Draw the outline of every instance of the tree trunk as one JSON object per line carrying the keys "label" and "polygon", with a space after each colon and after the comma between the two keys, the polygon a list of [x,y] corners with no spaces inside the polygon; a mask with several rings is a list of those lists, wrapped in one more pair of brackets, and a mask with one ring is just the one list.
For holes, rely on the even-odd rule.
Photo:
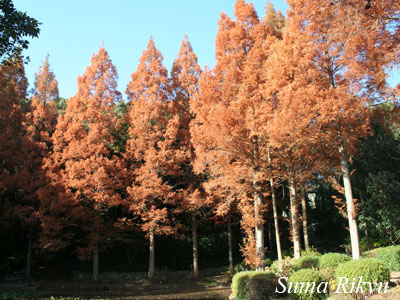
{"label": "tree trunk", "polygon": [[[274,180],[271,176],[270,180],[271,192],[272,203],[275,233],[276,244],[278,260],[282,260],[282,254],[280,238],[279,224],[277,208],[276,197],[274,184]],[[267,149],[268,159],[268,163],[271,164],[271,159],[269,147]]]}
{"label": "tree trunk", "polygon": [[231,222],[231,218],[229,214],[228,215],[228,223],[227,221],[228,229],[228,249],[229,265],[229,269],[232,273],[234,270],[233,259],[232,242],[232,233]]}
{"label": "tree trunk", "polygon": [[[369,251],[371,250],[370,247],[369,239],[369,235],[367,227],[367,224],[365,224],[364,232],[367,246],[367,250]],[[360,191],[360,197],[361,203],[363,203],[362,194]],[[362,213],[365,220],[365,214],[363,210],[362,209]]]}
{"label": "tree trunk", "polygon": [[257,263],[256,270],[263,270],[265,265],[264,240],[264,228],[262,210],[262,198],[259,191],[258,192],[258,187],[255,180],[255,175],[253,172],[253,186],[255,190],[254,193],[254,200],[255,218],[256,222],[255,229],[256,251],[256,265]]}
{"label": "tree trunk", "polygon": [[367,227],[365,227],[365,231],[364,231],[365,233],[365,235],[367,247],[368,252],[370,249],[371,251],[370,246],[369,239],[369,235],[368,232]]}
{"label": "tree trunk", "polygon": [[300,249],[301,251],[300,240],[299,219],[298,214],[299,212],[298,207],[298,203],[297,199],[296,194],[295,182],[293,174],[291,174],[289,180],[289,194],[290,198],[291,214],[291,218],[293,237],[294,258],[300,258],[301,254]]}
{"label": "tree trunk", "polygon": [[260,194],[257,192],[255,192],[255,200],[254,198],[255,212],[256,223],[255,230],[256,247],[257,259],[257,270],[263,270],[264,268],[264,260],[265,256],[264,251],[264,228],[261,211],[262,200]]}
{"label": "tree trunk", "polygon": [[270,178],[271,192],[272,201],[273,213],[274,222],[275,232],[276,243],[278,260],[282,260],[282,254],[280,238],[279,222],[278,217],[277,208],[276,197],[275,193],[274,182],[273,178]]}
{"label": "tree trunk", "polygon": [[194,212],[192,214],[192,228],[193,248],[193,272],[192,276],[196,279],[199,275],[198,256],[198,246],[197,227],[197,221]]}
{"label": "tree trunk", "polygon": [[268,232],[269,244],[269,248],[271,252],[273,248],[272,236],[271,225],[271,224],[272,223],[268,222]]}
{"label": "tree trunk", "polygon": [[93,257],[92,274],[92,280],[94,281],[98,281],[99,277],[99,244],[98,240],[96,240],[94,246],[93,253]]}
{"label": "tree trunk", "polygon": [[33,239],[33,227],[31,227],[28,234],[28,242],[26,258],[25,276],[24,276],[26,281],[30,281],[32,277],[32,273],[33,257],[32,247]]}
{"label": "tree trunk", "polygon": [[356,213],[354,204],[353,199],[348,162],[348,156],[345,152],[342,145],[339,150],[341,157],[341,167],[343,178],[345,194],[346,201],[347,207],[347,213],[348,217],[350,234],[352,254],[353,259],[356,260],[360,258],[360,249],[358,229],[356,218]]}
{"label": "tree trunk", "polygon": [[155,270],[155,249],[154,232],[154,228],[152,227],[150,228],[149,237],[149,262],[148,277],[151,278],[154,276]]}
{"label": "tree trunk", "polygon": [[303,186],[301,186],[301,201],[302,209],[303,225],[303,229],[304,239],[305,249],[308,250],[309,248],[309,242],[308,227],[307,208],[306,194]]}

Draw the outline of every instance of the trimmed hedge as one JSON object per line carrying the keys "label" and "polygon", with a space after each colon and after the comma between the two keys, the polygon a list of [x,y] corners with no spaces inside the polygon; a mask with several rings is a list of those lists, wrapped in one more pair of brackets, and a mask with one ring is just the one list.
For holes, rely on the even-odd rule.
{"label": "trimmed hedge", "polygon": [[250,299],[255,300],[262,300],[267,299],[275,294],[275,289],[277,285],[277,278],[275,274],[271,272],[259,271],[246,271],[235,274],[232,280],[232,292],[236,300],[246,300]]}
{"label": "trimmed hedge", "polygon": [[287,277],[295,271],[295,267],[293,266],[294,258],[290,257],[285,257],[281,260],[276,260],[271,264],[270,268],[274,273],[279,275],[281,277]]}
{"label": "trimmed hedge", "polygon": [[376,248],[371,250],[370,250],[363,253],[362,256],[364,258],[376,258],[376,252],[380,249],[382,248]]}
{"label": "trimmed hedge", "polygon": [[336,269],[340,263],[343,263],[351,260],[352,259],[348,256],[344,254],[336,253],[327,253],[319,257],[319,266],[320,270],[319,272],[323,280],[324,281],[329,282],[332,280],[334,280],[335,276]]}
{"label": "trimmed hedge", "polygon": [[301,256],[320,256],[322,255],[317,249],[312,246],[307,250],[301,250]]}
{"label": "trimmed hedge", "polygon": [[343,263],[351,260],[352,259],[348,256],[344,254],[336,253],[328,253],[319,257],[319,268],[323,269],[326,268],[333,268],[337,267],[340,263]]}
{"label": "trimmed hedge", "polygon": [[376,259],[386,265],[390,270],[391,271],[400,271],[400,245],[395,245],[397,246],[390,246],[382,248],[379,248],[376,252]]}
{"label": "trimmed hedge", "polygon": [[[349,282],[345,286],[346,291],[349,292],[351,289],[351,283],[355,280],[357,285],[359,276],[362,276],[362,282],[382,282],[384,283],[390,280],[390,273],[389,268],[380,262],[376,259],[370,258],[363,258],[358,260],[354,260],[340,264],[336,270],[335,279],[333,283],[332,289],[336,290],[340,277],[344,277],[349,279]],[[368,284],[362,285],[364,290],[369,290]]]}
{"label": "trimmed hedge", "polygon": [[300,300],[318,300],[326,298],[326,294],[322,293],[318,293],[317,290],[318,285],[322,282],[322,278],[317,271],[310,269],[303,269],[293,273],[288,279],[287,287],[287,291],[291,299]]}
{"label": "trimmed hedge", "polygon": [[299,258],[294,261],[293,265],[297,270],[309,268],[317,268],[319,263],[319,256],[313,255],[309,255],[311,256],[304,256]]}
{"label": "trimmed hedge", "polygon": [[334,268],[329,267],[327,268],[321,269],[320,268],[319,273],[322,279],[322,281],[326,282],[330,282],[330,281],[335,279],[335,272],[336,272]]}
{"label": "trimmed hedge", "polygon": [[238,299],[242,299],[245,294],[245,291],[248,285],[248,283],[250,279],[250,275],[253,271],[242,271],[244,272],[239,272],[234,275],[232,279],[232,284],[231,286],[233,295]]}

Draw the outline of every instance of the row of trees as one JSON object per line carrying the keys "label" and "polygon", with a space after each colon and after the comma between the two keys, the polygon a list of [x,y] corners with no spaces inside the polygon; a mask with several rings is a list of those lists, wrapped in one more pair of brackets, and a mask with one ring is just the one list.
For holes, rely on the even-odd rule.
{"label": "row of trees", "polygon": [[[149,240],[149,278],[155,273],[155,235],[181,234],[180,224],[175,219],[184,212],[191,215],[194,277],[198,275],[197,223],[201,210],[206,209],[228,220],[228,238],[231,234],[230,221],[232,216],[239,213],[244,234],[242,249],[246,263],[257,268],[264,268],[264,223],[268,210],[272,209],[278,260],[282,257],[276,187],[283,185],[288,187],[290,199],[290,230],[295,258],[301,255],[301,227],[305,248],[309,247],[306,193],[311,181],[317,178],[329,181],[345,196],[345,202],[338,198],[348,217],[353,259],[360,257],[356,201],[353,197],[350,180],[349,159],[356,153],[360,138],[370,133],[371,104],[396,99],[399,90],[386,87],[387,70],[398,63],[399,5],[388,1],[372,1],[366,5],[358,1],[319,1],[291,0],[287,20],[268,3],[264,19],[258,17],[252,4],[237,0],[233,19],[221,13],[216,41],[216,64],[214,68],[201,70],[189,41],[185,38],[169,75],[162,62],[162,56],[151,38],[126,89],[128,103],[124,102],[117,88],[117,72],[103,46],[92,58],[91,64],[78,79],[78,92],[63,105],[58,95],[57,82],[47,59],[37,75],[33,95],[26,101],[27,84],[21,61],[3,64],[0,71],[1,88],[0,131],[0,190],[3,222],[9,225],[19,223],[29,235],[26,276],[30,276],[32,260],[32,244],[36,237],[42,251],[58,251],[79,240],[78,254],[82,258],[93,257],[93,280],[99,279],[99,250],[123,230],[139,227]],[[342,173],[344,189],[333,179],[337,173]],[[229,261],[233,269],[231,239]]]}

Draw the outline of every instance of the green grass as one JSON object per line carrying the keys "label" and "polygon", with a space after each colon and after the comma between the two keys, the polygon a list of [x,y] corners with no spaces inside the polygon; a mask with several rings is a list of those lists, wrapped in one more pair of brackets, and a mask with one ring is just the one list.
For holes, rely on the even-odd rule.
{"label": "green grass", "polygon": [[210,286],[217,286],[218,284],[218,282],[213,278],[205,278],[203,281],[204,284]]}
{"label": "green grass", "polygon": [[33,296],[33,292],[29,291],[0,291],[0,299],[23,299],[29,297]]}

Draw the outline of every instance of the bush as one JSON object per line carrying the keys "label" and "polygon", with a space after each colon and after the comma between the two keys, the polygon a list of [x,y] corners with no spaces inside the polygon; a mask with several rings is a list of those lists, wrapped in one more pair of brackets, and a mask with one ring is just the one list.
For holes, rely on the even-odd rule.
{"label": "bush", "polygon": [[319,270],[319,273],[321,277],[323,282],[329,282],[335,278],[335,274],[336,270],[335,269],[331,267],[329,267]]}
{"label": "bush", "polygon": [[326,298],[326,294],[317,292],[317,287],[322,281],[321,277],[317,271],[310,269],[303,269],[293,273],[288,279],[288,288],[287,290],[291,299],[300,300],[318,300]]}
{"label": "bush", "polygon": [[8,275],[13,274],[13,273],[22,269],[23,269],[24,260],[24,256],[17,256],[15,257],[8,257],[4,260],[2,262],[0,265],[0,275]]}
{"label": "bush", "polygon": [[360,240],[360,249],[362,253],[369,252],[367,251],[372,251],[377,248],[384,247],[388,246],[388,240],[382,237],[371,237],[370,235],[369,240],[369,245],[372,250],[368,250],[368,246],[365,237],[362,237]]}
{"label": "bush", "polygon": [[[351,284],[354,278],[357,286],[359,276],[362,276],[362,282],[380,282],[384,283],[390,280],[390,272],[388,268],[382,263],[375,259],[371,258],[363,258],[358,260],[354,260],[340,264],[336,270],[335,279],[333,283],[332,289],[336,289],[337,285],[339,282],[339,277],[344,277],[349,279],[349,283],[345,285],[346,292],[350,292],[351,288]],[[363,291],[369,291],[369,284],[362,284]]]}
{"label": "bush", "polygon": [[323,269],[326,268],[333,268],[337,267],[340,263],[343,263],[351,260],[352,259],[348,256],[344,254],[336,253],[328,253],[319,257],[319,268]]}
{"label": "bush", "polygon": [[269,258],[265,258],[264,263],[265,261],[265,266],[268,267],[270,267],[272,264],[272,260]]}
{"label": "bush", "polygon": [[379,249],[380,249],[382,248],[377,248],[375,249],[374,249],[367,251],[362,254],[362,257],[367,258],[376,258],[376,254]]}
{"label": "bush", "polygon": [[14,290],[16,291],[9,290],[11,291],[0,291],[0,299],[28,299],[32,297],[33,293],[32,291],[22,291]]}
{"label": "bush", "polygon": [[236,300],[246,300],[250,299],[255,300],[262,300],[270,298],[274,295],[277,284],[277,278],[274,273],[261,271],[247,271],[243,272],[240,272],[235,275],[232,280],[232,292]]}
{"label": "bush", "polygon": [[381,248],[379,248],[376,252],[376,259],[386,265],[390,270],[391,271],[400,271],[400,245],[396,245],[398,246],[392,246]]}
{"label": "bush", "polygon": [[312,247],[308,247],[310,248],[306,250],[302,250],[301,252],[301,256],[320,256],[322,255],[315,247],[311,246]]}
{"label": "bush", "polygon": [[238,299],[242,299],[245,295],[248,284],[250,279],[250,275],[253,271],[242,271],[244,272],[239,272],[234,275],[232,279],[232,284],[231,286],[233,295]]}
{"label": "bush", "polygon": [[250,270],[250,268],[245,262],[241,262],[241,263],[235,265],[234,268],[234,272],[236,275],[236,273]]}
{"label": "bush", "polygon": [[287,277],[295,271],[295,267],[293,265],[294,259],[290,257],[284,257],[281,261],[277,260],[273,262],[270,268],[271,268],[272,272],[279,275],[281,277]]}
{"label": "bush", "polygon": [[297,259],[293,262],[293,266],[294,266],[296,270],[304,269],[309,268],[314,268],[318,267],[319,261],[319,256],[311,255],[309,256],[304,256]]}

